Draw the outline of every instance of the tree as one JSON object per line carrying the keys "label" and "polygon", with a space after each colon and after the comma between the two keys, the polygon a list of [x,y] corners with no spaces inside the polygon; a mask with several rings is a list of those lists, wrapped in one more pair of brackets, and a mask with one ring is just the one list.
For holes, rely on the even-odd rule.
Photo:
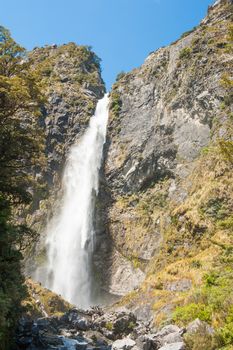
{"label": "tree", "polygon": [[19,204],[28,204],[31,199],[31,188],[33,184],[32,168],[41,165],[41,157],[43,146],[42,131],[37,120],[40,115],[40,109],[44,101],[38,83],[38,76],[31,63],[26,56],[26,51],[12,39],[8,30],[0,26],[0,343],[4,350],[10,348],[10,340],[18,317],[21,311],[20,303],[27,293],[23,283],[24,279],[21,273],[20,264],[22,257],[20,249],[24,245],[25,235],[31,235],[32,231],[26,226],[15,222],[13,214],[15,207]]}

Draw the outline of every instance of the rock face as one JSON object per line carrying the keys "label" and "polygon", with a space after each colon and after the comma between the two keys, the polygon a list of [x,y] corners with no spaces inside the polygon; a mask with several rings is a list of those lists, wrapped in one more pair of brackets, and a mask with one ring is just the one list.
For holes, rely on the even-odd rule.
{"label": "rock face", "polygon": [[50,46],[42,48],[35,48],[30,54],[30,58],[34,63],[35,67],[41,74],[41,83],[44,89],[46,96],[47,103],[45,104],[41,121],[44,126],[46,135],[46,154],[48,161],[47,179],[49,184],[56,184],[55,173],[61,172],[65,157],[70,145],[74,143],[82,134],[88,124],[90,116],[94,113],[97,101],[102,97],[105,91],[105,87],[100,74],[100,59],[86,46],[79,46],[73,43],[70,43],[62,46]]}
{"label": "rock face", "polygon": [[[110,116],[107,145],[105,151],[105,178],[103,175],[99,199],[100,204],[97,210],[97,231],[102,241],[109,244],[99,245],[98,253],[95,260],[97,269],[102,270],[108,268],[101,282],[104,288],[118,295],[137,289],[148,272],[159,270],[163,261],[174,251],[179,254],[178,249],[190,250],[195,246],[192,235],[204,236],[208,225],[197,218],[190,219],[185,213],[175,216],[174,210],[190,199],[194,181],[192,177],[200,171],[197,165],[207,147],[220,138],[226,141],[229,137],[230,106],[223,80],[230,71],[232,56],[229,50],[229,28],[232,12],[231,1],[220,1],[208,9],[208,14],[198,27],[184,34],[180,39],[168,46],[150,54],[142,66],[124,75],[114,84],[111,94]],[[175,275],[164,283],[156,282],[159,290],[166,290],[170,293],[186,291],[192,289],[192,281],[185,276],[180,280]],[[176,224],[175,232],[170,241],[167,237],[173,229]],[[161,256],[161,248],[166,244],[167,251]],[[143,304],[151,304],[144,295]],[[172,239],[177,240],[170,249]],[[158,255],[162,259],[155,265]],[[144,291],[149,287],[145,285]]]}
{"label": "rock face", "polygon": [[[38,188],[34,194],[34,201],[30,208],[27,208],[27,223],[37,230],[41,233],[49,217],[59,204],[57,197],[60,192],[61,182],[61,178],[67,153],[71,145],[80,138],[88,125],[90,118],[94,113],[97,102],[105,94],[105,87],[101,75],[100,60],[88,46],[79,46],[73,43],[60,46],[46,46],[42,48],[36,48],[29,54],[29,58],[33,63],[35,69],[40,77],[39,83],[43,90],[45,97],[45,103],[42,109],[42,115],[40,118],[40,123],[44,131],[46,144],[45,147],[45,161],[46,165],[45,169],[33,169],[38,184]],[[45,257],[45,253],[43,245],[43,237],[41,237],[41,247],[37,245],[37,263],[41,263]],[[26,265],[26,269],[29,274],[33,273],[34,263],[30,260]]]}
{"label": "rock face", "polygon": [[[153,322],[157,326],[169,321],[175,306],[184,302],[184,295],[190,296],[196,286],[201,285],[201,279],[221,256],[221,245],[230,243],[229,223],[222,229],[218,219],[229,219],[233,209],[232,166],[232,79],[231,75],[232,57],[232,0],[220,0],[210,7],[206,17],[199,26],[184,34],[175,42],[150,54],[142,66],[120,77],[114,85],[110,94],[110,116],[107,140],[104,152],[104,162],[100,177],[100,187],[95,216],[96,246],[93,259],[97,283],[102,287],[101,296],[103,301],[104,292],[119,296],[127,296],[120,301],[120,306],[127,305],[138,317],[150,326]],[[71,43],[60,47],[50,47],[34,50],[31,54],[36,69],[40,70],[48,101],[44,108],[41,121],[46,133],[46,156],[48,160],[48,168],[44,173],[39,169],[36,174],[38,181],[50,187],[50,200],[38,192],[38,200],[29,211],[28,220],[33,225],[43,226],[43,220],[55,199],[53,188],[59,189],[61,169],[70,145],[82,135],[95,108],[96,102],[104,94],[104,86],[100,74],[99,61],[89,48],[77,46]],[[142,345],[129,345],[127,340],[114,345],[120,347],[142,348],[148,350],[160,347],[167,349],[183,349],[183,344],[179,330],[163,335],[156,344],[158,337],[143,324],[143,334],[147,334],[147,338],[137,339]],[[117,340],[114,315],[108,315],[109,320],[105,322],[99,315],[103,330],[102,335],[112,341]],[[87,331],[89,325],[82,318],[74,326],[81,331]],[[45,253],[42,249],[40,254],[35,254],[42,264]],[[130,332],[126,326],[126,332],[121,333],[119,339],[129,336]],[[220,242],[219,246],[213,242],[213,238]]]}

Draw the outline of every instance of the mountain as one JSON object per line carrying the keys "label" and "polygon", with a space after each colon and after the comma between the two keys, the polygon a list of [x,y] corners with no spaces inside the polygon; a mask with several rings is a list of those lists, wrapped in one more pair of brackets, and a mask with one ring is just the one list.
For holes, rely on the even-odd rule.
{"label": "mountain", "polygon": [[101,219],[97,223],[97,231],[101,238],[96,257],[96,267],[101,269],[108,267],[107,276],[103,276],[101,284],[112,293],[125,296],[118,303],[128,307],[143,319],[150,320],[157,326],[172,320],[183,325],[196,318],[207,321],[217,328],[225,325],[230,303],[232,303],[232,221],[233,199],[232,167],[233,163],[232,88],[232,1],[218,1],[208,9],[207,15],[196,28],[184,34],[175,42],[150,54],[142,66],[128,73],[122,74],[114,85],[110,94],[111,101],[107,143],[105,151],[105,164],[99,200],[98,214]]}
{"label": "mountain", "polygon": [[[18,339],[19,348],[37,349],[38,336],[45,336],[47,346],[61,346],[61,334],[75,335],[83,341],[83,331],[87,333],[88,344],[75,344],[84,348],[105,348],[127,336],[133,338],[113,345],[114,349],[131,349],[135,350],[172,349],[231,349],[233,342],[233,271],[232,267],[233,257],[233,184],[232,180],[233,158],[233,108],[232,58],[233,48],[233,0],[217,0],[208,10],[207,15],[198,26],[183,34],[177,41],[150,54],[140,67],[119,75],[109,94],[109,120],[100,178],[99,192],[95,201],[95,216],[94,221],[96,240],[93,255],[93,273],[98,293],[117,301],[105,310],[96,309],[91,311],[70,310],[71,306],[62,299],[31,280],[26,281],[30,296],[24,302],[38,315],[53,314],[36,324],[36,334],[33,321],[20,323]],[[29,53],[30,71],[35,73],[36,86],[43,96],[37,102],[41,112],[38,118],[38,135],[42,132],[45,142],[43,153],[44,161],[32,165],[26,174],[35,181],[27,190],[34,199],[30,202],[12,204],[15,223],[23,223],[40,234],[39,240],[24,250],[24,274],[36,276],[35,272],[38,266],[43,270],[47,257],[45,242],[47,221],[60,209],[63,191],[61,181],[68,152],[72,144],[79,141],[88,127],[89,121],[95,110],[98,100],[104,96],[105,88],[101,75],[100,60],[90,47],[70,43],[60,46],[53,45],[35,49]],[[22,283],[18,256],[16,273],[21,277],[18,283]],[[5,308],[1,321],[8,327]],[[27,127],[28,113],[21,124]],[[98,338],[101,334],[105,337],[100,345]],[[68,312],[60,318],[58,314],[64,311]],[[4,224],[11,219],[7,215]]]}

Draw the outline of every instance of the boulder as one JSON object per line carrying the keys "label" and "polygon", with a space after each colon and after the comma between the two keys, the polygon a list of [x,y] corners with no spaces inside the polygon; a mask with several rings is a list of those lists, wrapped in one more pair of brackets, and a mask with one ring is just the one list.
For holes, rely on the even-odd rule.
{"label": "boulder", "polygon": [[183,340],[181,336],[180,332],[174,332],[169,334],[168,334],[162,338],[161,343],[161,345],[163,345],[175,343],[182,342]]}
{"label": "boulder", "polygon": [[188,325],[186,328],[186,333],[191,334],[196,332],[200,330],[201,329],[205,329],[206,332],[210,334],[212,334],[214,333],[214,329],[205,322],[197,318],[198,319],[196,319],[190,323]]}
{"label": "boulder", "polygon": [[182,331],[178,326],[174,325],[168,325],[164,327],[160,330],[160,331],[156,333],[156,337],[160,337],[162,338],[172,333],[182,332]]}
{"label": "boulder", "polygon": [[115,340],[121,336],[128,335],[133,329],[136,325],[136,318],[133,313],[126,311],[120,311],[118,312],[112,312],[104,314],[101,316],[94,319],[93,323],[93,327],[98,330],[103,334],[109,339],[115,339]]}
{"label": "boulder", "polygon": [[91,328],[91,324],[90,323],[87,319],[83,318],[79,318],[81,319],[77,319],[73,322],[73,326],[79,330],[84,331],[86,331],[90,329]]}
{"label": "boulder", "polygon": [[138,346],[141,350],[156,350],[158,347],[158,342],[154,339],[153,335],[147,334],[144,335],[139,337],[136,341],[136,342]]}
{"label": "boulder", "polygon": [[133,340],[129,338],[124,338],[122,339],[116,340],[112,345],[112,350],[129,350],[133,348],[135,345],[136,347],[136,342]]}
{"label": "boulder", "polygon": [[184,342],[178,342],[174,343],[165,345],[158,349],[161,350],[185,350],[185,346]]}

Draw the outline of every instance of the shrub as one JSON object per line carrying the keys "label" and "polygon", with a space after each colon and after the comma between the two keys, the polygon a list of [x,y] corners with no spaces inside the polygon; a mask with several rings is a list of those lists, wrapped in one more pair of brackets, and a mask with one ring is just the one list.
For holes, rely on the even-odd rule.
{"label": "shrub", "polygon": [[118,117],[121,110],[122,101],[121,101],[119,93],[115,91],[114,90],[111,94],[111,99],[110,110],[112,113],[113,117]]}
{"label": "shrub", "polygon": [[181,307],[177,307],[174,313],[173,314],[173,320],[176,322],[183,324],[190,322],[195,319],[198,318],[203,321],[210,322],[211,318],[211,311],[209,307],[204,304],[199,303],[195,304],[196,303],[191,303]]}
{"label": "shrub", "polygon": [[121,71],[121,72],[117,74],[116,81],[118,81],[123,78],[126,74],[124,71]]}
{"label": "shrub", "polygon": [[185,32],[181,35],[181,39],[184,38],[196,30],[197,27],[196,26],[192,28],[192,29]]}
{"label": "shrub", "polygon": [[233,229],[233,216],[231,216],[223,220],[218,221],[218,224],[221,228],[226,229]]}
{"label": "shrub", "polygon": [[218,330],[217,331],[215,335],[215,340],[218,346],[221,347],[228,345],[233,345],[233,322],[227,324],[226,325]]}
{"label": "shrub", "polygon": [[192,49],[188,47],[184,48],[180,51],[179,58],[182,59],[186,59],[190,57],[192,52]]}
{"label": "shrub", "polygon": [[231,164],[233,164],[233,141],[227,140],[222,140],[224,139],[220,140],[219,139],[218,145],[220,153],[223,157],[223,159],[227,162]]}
{"label": "shrub", "polygon": [[214,344],[213,337],[209,332],[206,325],[204,323],[203,325],[199,327],[199,329],[195,332],[194,333],[185,335],[184,337],[186,348],[186,350],[216,350],[216,348]]}
{"label": "shrub", "polygon": [[191,267],[194,268],[201,268],[202,267],[202,263],[198,260],[193,260],[190,264]]}
{"label": "shrub", "polygon": [[113,326],[112,322],[107,322],[105,326],[107,330],[112,331],[113,330]]}

